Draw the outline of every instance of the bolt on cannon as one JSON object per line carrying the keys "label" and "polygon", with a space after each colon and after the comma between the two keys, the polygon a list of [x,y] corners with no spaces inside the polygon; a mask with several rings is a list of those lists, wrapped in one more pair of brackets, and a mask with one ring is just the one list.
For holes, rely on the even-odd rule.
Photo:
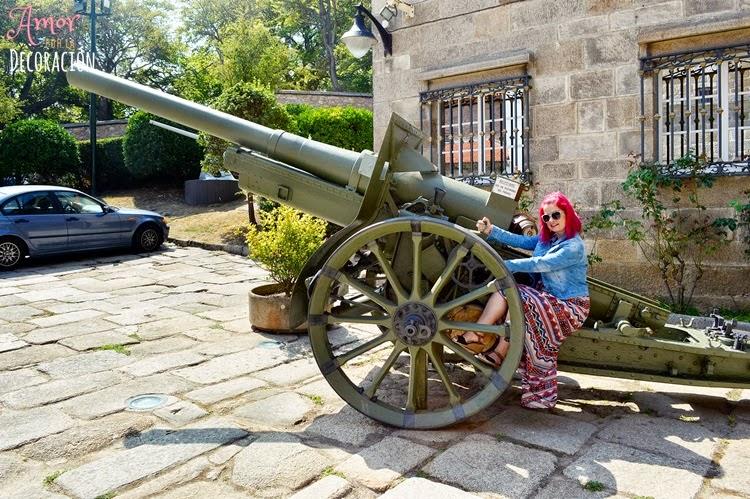
{"label": "bolt on cannon", "polygon": [[[489,192],[444,176],[419,151],[422,133],[398,115],[392,116],[379,152],[354,152],[268,128],[162,92],[77,64],[66,74],[73,85],[237,144],[223,153],[226,168],[239,173],[242,188],[344,226],[318,249],[298,276],[293,293],[289,324],[307,323],[315,360],[329,384],[351,406],[373,419],[401,428],[438,428],[460,421],[489,406],[508,388],[523,353],[524,315],[514,276],[506,268],[503,260],[526,255],[504,247],[493,248],[474,230],[475,220],[488,216],[496,225],[521,234],[529,225],[515,216],[515,194],[498,187]],[[564,342],[559,357],[560,370],[643,380],[706,386],[750,387],[750,356],[744,351],[746,335],[741,341],[722,341],[714,332],[666,324],[669,312],[652,300],[589,277],[591,312],[584,327]],[[504,363],[495,369],[449,336],[456,331],[476,331],[508,338],[511,346]],[[485,325],[453,319],[452,311],[470,304],[482,305],[495,290],[505,294],[509,308],[505,324]],[[367,340],[339,347],[341,326],[375,330]],[[378,358],[378,368],[365,374],[361,368],[363,359]]]}

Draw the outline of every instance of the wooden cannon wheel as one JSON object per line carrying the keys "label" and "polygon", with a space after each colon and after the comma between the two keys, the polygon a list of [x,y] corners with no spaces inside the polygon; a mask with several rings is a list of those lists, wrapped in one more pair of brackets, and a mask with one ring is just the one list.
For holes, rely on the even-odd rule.
{"label": "wooden cannon wheel", "polygon": [[[407,428],[437,428],[463,420],[492,404],[509,385],[522,353],[524,322],[522,307],[515,282],[498,255],[478,236],[454,224],[432,218],[411,216],[391,219],[365,227],[353,235],[333,252],[312,283],[308,319],[311,344],[317,364],[330,385],[348,404],[369,417],[390,425]],[[457,307],[484,299],[499,288],[509,303],[509,324],[483,325],[447,320],[448,313]],[[449,338],[449,330],[475,331],[508,337],[511,347],[503,364],[497,369],[475,357],[469,350]],[[480,261],[493,276],[489,282],[471,290],[457,288],[451,277],[463,260],[472,256]],[[340,347],[342,333],[341,324],[371,331],[371,338]],[[423,273],[423,255],[443,251],[444,267]],[[353,264],[364,248],[372,264],[365,270]],[[377,359],[378,368],[372,369],[367,359]],[[333,292],[341,289],[350,291],[343,297]],[[438,275],[430,281],[423,275]],[[457,363],[449,362],[448,357],[458,359]],[[410,271],[404,272],[404,261]]]}

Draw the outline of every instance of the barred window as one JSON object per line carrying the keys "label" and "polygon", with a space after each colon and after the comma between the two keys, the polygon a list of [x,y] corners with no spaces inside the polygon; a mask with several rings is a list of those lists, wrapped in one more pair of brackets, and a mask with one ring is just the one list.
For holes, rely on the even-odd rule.
{"label": "barred window", "polygon": [[429,136],[424,153],[438,166],[442,174],[473,184],[491,184],[495,176],[514,176],[528,182],[529,170],[528,144],[529,132],[528,75],[485,83],[424,92],[420,94],[421,108],[420,112],[421,128]]}
{"label": "barred window", "polygon": [[642,78],[641,83],[641,152],[644,159],[646,137],[645,90],[645,79],[651,78],[653,82],[653,157],[663,164],[672,165],[676,159],[692,153],[707,160],[710,164],[709,172],[719,175],[749,175],[750,143],[750,90],[750,44],[697,52],[681,53],[641,59]]}

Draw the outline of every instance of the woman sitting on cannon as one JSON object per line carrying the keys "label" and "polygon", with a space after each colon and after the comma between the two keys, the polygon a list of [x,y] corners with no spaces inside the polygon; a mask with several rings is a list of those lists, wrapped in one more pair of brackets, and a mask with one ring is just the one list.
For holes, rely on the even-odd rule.
{"label": "woman sitting on cannon", "polygon": [[[477,229],[488,236],[488,242],[498,242],[514,247],[534,251],[531,257],[505,261],[509,272],[529,272],[536,285],[517,285],[523,305],[525,320],[524,349],[519,368],[522,379],[522,405],[527,408],[552,408],[557,400],[557,357],[560,346],[564,339],[581,327],[588,314],[590,305],[586,278],[587,262],[584,245],[580,236],[581,221],[567,197],[558,191],[544,197],[539,210],[540,224],[539,234],[534,236],[517,235],[494,226],[486,216],[477,222]],[[505,320],[507,305],[505,297],[498,291],[491,295],[477,322],[481,324],[495,324]],[[496,367],[502,363],[510,345],[506,339],[495,337],[496,341],[479,357]],[[484,343],[483,333],[467,332],[457,339],[460,343],[469,344]]]}

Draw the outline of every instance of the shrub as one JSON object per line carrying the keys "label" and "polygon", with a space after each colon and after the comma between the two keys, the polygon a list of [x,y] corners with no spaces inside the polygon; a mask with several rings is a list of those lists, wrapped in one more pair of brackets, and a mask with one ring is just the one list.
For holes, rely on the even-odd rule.
{"label": "shrub", "polygon": [[0,178],[12,178],[15,183],[31,182],[53,184],[59,183],[63,177],[80,178],[81,167],[76,140],[58,124],[47,120],[30,119],[16,122],[7,126],[0,134]]}
{"label": "shrub", "polygon": [[373,149],[373,116],[372,111],[351,107],[315,108],[307,106],[303,109],[294,109],[299,112],[297,116],[297,124],[300,135],[341,148],[358,151]]}
{"label": "shrub", "polygon": [[249,257],[256,261],[270,273],[270,277],[281,286],[283,292],[289,295],[299,274],[307,261],[323,242],[326,230],[326,222],[306,214],[302,214],[293,208],[286,206],[281,206],[273,211],[262,216],[261,225],[261,230],[253,226],[249,228],[247,238],[249,249]]}
{"label": "shrub", "polygon": [[[225,90],[213,104],[215,109],[270,128],[296,132],[295,122],[282,105],[278,104],[273,93],[267,89],[251,83],[238,83]],[[226,141],[201,132],[199,141],[205,148],[205,155],[201,163],[202,170],[214,174],[223,169],[223,153],[230,144]]]}
{"label": "shrub", "polygon": [[[97,153],[96,172],[97,192],[116,189],[124,189],[134,187],[138,185],[132,174],[125,165],[123,153],[123,136],[97,140]],[[83,171],[89,185],[91,181],[91,156],[90,141],[80,141],[79,148]]]}
{"label": "shrub", "polygon": [[[691,309],[690,305],[697,285],[704,275],[706,258],[727,244],[726,229],[735,230],[739,222],[733,218],[713,217],[707,213],[707,207],[702,204],[700,198],[703,191],[712,187],[714,179],[705,169],[705,161],[690,154],[667,166],[654,163],[636,164],[635,157],[622,187],[626,195],[635,201],[641,210],[641,218],[629,218],[624,216],[625,208],[619,200],[606,204],[592,219],[585,229],[610,229],[618,227],[624,229],[627,239],[639,246],[648,262],[658,273],[667,292],[668,304],[673,311],[683,313]],[[686,178],[677,177],[676,172],[690,172]],[[600,261],[600,257],[592,255],[590,261]],[[595,240],[592,253],[596,246]]]}
{"label": "shrub", "polygon": [[130,117],[123,143],[123,153],[125,165],[136,181],[145,181],[161,184],[181,185],[185,180],[197,178],[200,172],[200,160],[203,154],[203,149],[195,140],[150,124],[150,120],[155,119],[163,123],[179,127],[180,125],[139,110]]}

